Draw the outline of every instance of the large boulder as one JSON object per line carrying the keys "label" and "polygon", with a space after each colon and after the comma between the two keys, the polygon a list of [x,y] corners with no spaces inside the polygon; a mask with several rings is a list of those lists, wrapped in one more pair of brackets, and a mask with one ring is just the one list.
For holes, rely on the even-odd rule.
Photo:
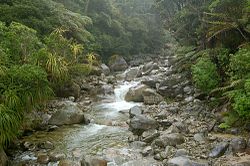
{"label": "large boulder", "polygon": [[130,120],[129,125],[129,130],[133,132],[134,134],[138,135],[142,135],[143,132],[150,129],[155,129],[159,126],[158,125],[157,121],[152,118],[144,116],[145,115],[136,115]]}
{"label": "large boulder", "polygon": [[134,67],[136,68],[132,68],[127,71],[125,75],[125,80],[127,81],[131,81],[136,78],[139,74],[140,71],[138,67]]}
{"label": "large boulder", "polygon": [[79,98],[81,89],[81,87],[77,84],[73,82],[69,82],[67,83],[63,86],[58,88],[56,91],[57,96],[60,97],[67,98],[71,96],[75,97],[75,99]]}
{"label": "large boulder", "polygon": [[123,71],[127,69],[128,68],[128,64],[127,63],[123,57],[118,55],[115,55],[111,57],[109,61],[109,66],[111,70],[112,71],[116,72],[117,71]]}
{"label": "large boulder", "polygon": [[149,105],[158,104],[162,101],[164,100],[162,96],[155,91],[155,90],[147,88],[148,89],[146,89],[142,92],[143,98],[144,103]]}
{"label": "large boulder", "polygon": [[147,86],[145,85],[138,85],[138,86],[130,88],[128,92],[125,96],[125,100],[127,101],[142,102],[143,102],[143,96],[142,94],[145,89],[147,89]]}
{"label": "large boulder", "polygon": [[7,164],[8,159],[6,154],[5,153],[3,149],[0,149],[0,165],[2,166],[6,166]]}
{"label": "large boulder", "polygon": [[64,101],[64,102],[60,108],[52,115],[49,121],[49,124],[54,125],[65,125],[76,124],[83,123],[85,122],[85,118],[83,112],[77,105],[78,104],[68,101]]}
{"label": "large boulder", "polygon": [[110,70],[108,66],[105,64],[101,64],[101,69],[103,74],[104,72],[105,75],[109,75],[110,74]]}

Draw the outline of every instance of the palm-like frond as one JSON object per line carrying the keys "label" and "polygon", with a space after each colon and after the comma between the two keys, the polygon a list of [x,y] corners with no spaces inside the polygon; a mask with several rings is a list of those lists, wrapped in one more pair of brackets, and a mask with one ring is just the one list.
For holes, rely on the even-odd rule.
{"label": "palm-like frond", "polygon": [[70,47],[73,54],[75,60],[77,60],[77,55],[81,53],[82,53],[82,52],[84,48],[82,44],[78,44],[74,42],[74,43],[71,44]]}
{"label": "palm-like frond", "polygon": [[57,80],[63,80],[67,78],[68,76],[68,71],[67,64],[66,60],[62,57],[58,56],[55,54],[49,53],[48,58],[46,64],[46,66],[47,72],[51,74],[52,79]]}
{"label": "palm-like frond", "polygon": [[20,114],[16,111],[10,109],[4,105],[0,103],[0,148],[2,148],[1,146],[6,146],[15,138],[17,134],[21,123],[21,119],[22,119]]}

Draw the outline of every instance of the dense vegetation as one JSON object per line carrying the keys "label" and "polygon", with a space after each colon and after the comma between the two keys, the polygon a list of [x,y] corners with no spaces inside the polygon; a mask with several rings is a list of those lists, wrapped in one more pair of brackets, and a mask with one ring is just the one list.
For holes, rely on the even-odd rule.
{"label": "dense vegetation", "polygon": [[220,126],[224,129],[233,125],[240,125],[250,123],[250,93],[249,89],[250,71],[250,47],[249,43],[250,35],[250,0],[195,0],[177,0],[156,0],[156,5],[165,21],[165,25],[171,30],[172,34],[179,43],[181,47],[179,51],[182,55],[181,59],[185,59],[187,64],[193,63],[193,65],[188,65],[188,70],[192,71],[193,80],[195,85],[209,96],[217,98],[220,104],[231,105],[231,106],[225,116],[224,121]]}

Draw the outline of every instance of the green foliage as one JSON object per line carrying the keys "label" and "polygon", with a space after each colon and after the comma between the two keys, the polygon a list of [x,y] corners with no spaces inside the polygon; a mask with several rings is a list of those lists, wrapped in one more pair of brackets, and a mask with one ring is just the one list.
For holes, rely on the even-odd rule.
{"label": "green foliage", "polygon": [[92,69],[92,67],[90,65],[86,64],[77,64],[73,66],[70,66],[69,69],[69,73],[71,77],[78,77],[87,76],[91,73]]}
{"label": "green foliage", "polygon": [[18,131],[20,127],[22,120],[23,112],[31,110],[40,103],[44,102],[46,100],[53,94],[52,90],[49,85],[46,72],[37,66],[31,65],[26,65],[18,66],[14,65],[7,69],[5,75],[1,75],[0,84],[0,115],[1,113],[0,120],[0,129],[1,133],[0,138],[0,146],[7,145],[11,140],[15,138]]}
{"label": "green foliage", "polygon": [[246,48],[245,49],[241,49],[234,55],[232,55],[232,57],[230,61],[231,74],[233,78],[234,79],[249,78],[250,76],[250,50]]}
{"label": "green foliage", "polygon": [[195,85],[203,91],[207,93],[208,93],[218,85],[219,81],[219,77],[217,72],[216,65],[212,63],[210,59],[206,58],[200,58],[196,64],[192,66],[192,69],[193,79],[195,83]]}
{"label": "green foliage", "polygon": [[28,56],[32,56],[30,55],[38,48],[39,48],[40,43],[36,35],[36,31],[21,24],[20,23],[12,22],[8,28],[4,26],[4,24],[1,25],[5,27],[0,29],[2,29],[2,38],[1,45],[4,49],[4,50],[10,57],[13,63],[25,63],[27,60]]}
{"label": "green foliage", "polygon": [[218,126],[223,129],[227,129],[233,126],[239,119],[239,117],[237,113],[233,111],[229,112],[224,115],[223,121],[225,121]]}

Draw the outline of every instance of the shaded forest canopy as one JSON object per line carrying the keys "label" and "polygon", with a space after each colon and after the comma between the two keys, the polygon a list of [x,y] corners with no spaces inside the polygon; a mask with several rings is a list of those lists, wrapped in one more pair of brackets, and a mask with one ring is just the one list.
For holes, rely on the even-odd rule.
{"label": "shaded forest canopy", "polygon": [[144,1],[132,0],[130,1],[108,0],[45,0],[8,0],[0,3],[0,21],[10,24],[13,21],[21,23],[36,30],[41,37],[50,33],[56,28],[61,27],[67,30],[66,37],[68,38],[72,38],[78,42],[83,43],[86,49],[97,52],[104,57],[108,57],[114,54],[118,54],[127,55],[143,53],[150,53],[157,52],[161,47],[164,41],[164,32],[158,13],[152,8],[153,0]]}
{"label": "shaded forest canopy", "polygon": [[[114,54],[129,56],[144,54],[158,54],[169,46],[178,45],[174,53],[184,64],[178,69],[179,73],[188,71],[193,82],[206,96],[216,98],[216,106],[223,105],[231,105],[221,126],[223,128],[250,123],[250,54],[249,50],[250,28],[250,0],[244,0],[0,0],[0,133],[0,146],[8,145],[17,135],[21,126],[25,112],[41,108],[43,104],[53,96],[57,95],[59,90],[65,86],[73,84],[75,79],[81,76],[87,77],[95,72],[96,67],[101,64],[101,60],[106,61]],[[170,40],[169,33],[174,37],[175,41]]]}

